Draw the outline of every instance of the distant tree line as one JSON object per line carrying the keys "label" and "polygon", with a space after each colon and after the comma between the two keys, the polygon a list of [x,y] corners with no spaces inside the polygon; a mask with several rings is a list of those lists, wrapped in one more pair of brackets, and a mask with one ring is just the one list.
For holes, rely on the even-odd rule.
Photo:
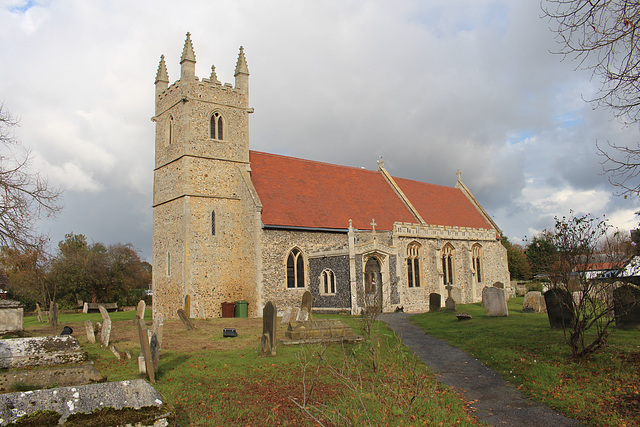
{"label": "distant tree line", "polygon": [[151,282],[151,264],[142,261],[131,244],[118,243],[106,246],[101,243],[88,243],[85,235],[69,233],[59,244],[55,255],[48,255],[42,245],[22,248],[4,247],[0,253],[0,271],[4,276],[5,286],[10,298],[23,302],[28,309],[35,307],[36,302],[46,308],[52,300],[58,302],[62,308],[72,308],[77,306],[79,300],[90,302],[116,302],[120,305],[135,305]]}

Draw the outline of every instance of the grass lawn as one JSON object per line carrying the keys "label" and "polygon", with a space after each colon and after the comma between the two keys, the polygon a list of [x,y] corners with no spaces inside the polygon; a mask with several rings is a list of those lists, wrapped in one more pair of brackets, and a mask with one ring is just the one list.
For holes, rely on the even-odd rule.
{"label": "grass lawn", "polygon": [[605,348],[587,358],[580,360],[572,360],[561,330],[550,330],[547,314],[521,313],[523,298],[513,298],[508,303],[509,317],[486,317],[481,304],[458,305],[457,311],[471,314],[473,319],[460,322],[451,312],[425,313],[411,317],[411,321],[429,333],[454,345],[501,373],[504,378],[515,384],[529,396],[589,425],[608,426],[640,426],[640,330],[614,330]]}
{"label": "grass lawn", "polygon": [[[314,346],[278,346],[275,358],[259,356],[262,319],[194,319],[196,330],[188,331],[179,320],[165,320],[163,343],[156,388],[162,393],[175,414],[178,426],[221,426],[318,425],[311,417],[316,417],[325,425],[442,425],[480,425],[469,413],[464,401],[447,387],[436,382],[432,374],[420,363],[385,325],[377,324],[372,340],[362,344]],[[25,334],[29,336],[56,335],[67,325],[71,326],[76,337],[108,381],[114,381],[139,378],[137,359],[139,346],[137,330],[133,321],[136,312],[110,313],[113,322],[111,341],[121,353],[128,349],[134,357],[130,360],[118,361],[109,350],[87,341],[83,323],[86,319],[101,321],[101,314],[60,314],[58,328],[52,329],[46,324],[39,324],[35,317],[25,317]],[[360,325],[358,317],[344,316],[318,316],[337,317],[357,329]],[[236,327],[238,338],[222,338],[223,327]],[[284,337],[284,326],[278,323],[278,337]],[[150,323],[150,310],[144,318]]]}

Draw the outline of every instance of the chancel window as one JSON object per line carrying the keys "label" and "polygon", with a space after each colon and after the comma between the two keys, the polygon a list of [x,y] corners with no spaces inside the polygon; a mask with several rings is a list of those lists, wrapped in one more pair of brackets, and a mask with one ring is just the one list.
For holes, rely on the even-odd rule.
{"label": "chancel window", "polygon": [[414,242],[407,246],[407,267],[408,287],[420,287],[420,277],[421,273],[420,266],[420,244]]}
{"label": "chancel window", "polygon": [[220,113],[216,112],[211,116],[210,123],[210,136],[212,139],[223,140],[223,119]]}
{"label": "chancel window", "polygon": [[329,269],[325,269],[321,275],[320,292],[323,294],[336,294],[336,282],[335,275],[333,271]]}
{"label": "chancel window", "polygon": [[482,269],[483,265],[482,256],[482,247],[478,244],[474,244],[472,248],[472,265],[473,269],[476,274],[476,279],[478,283],[482,283],[483,274]]}
{"label": "chancel window", "polygon": [[444,285],[453,285],[454,281],[454,267],[455,269],[454,255],[455,255],[453,246],[450,244],[446,244],[442,250],[442,266]]}
{"label": "chancel window", "polygon": [[305,286],[304,275],[304,260],[302,254],[300,250],[294,247],[288,255],[286,267],[287,271],[287,288],[301,288]]}

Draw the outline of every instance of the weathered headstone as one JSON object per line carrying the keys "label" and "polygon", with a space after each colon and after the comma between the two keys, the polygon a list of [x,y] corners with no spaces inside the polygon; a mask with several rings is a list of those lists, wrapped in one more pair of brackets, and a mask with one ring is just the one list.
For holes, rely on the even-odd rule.
{"label": "weathered headstone", "polygon": [[83,313],[87,314],[89,310],[89,304],[88,302],[84,302],[83,307]]}
{"label": "weathered headstone", "polygon": [[137,306],[137,318],[140,319],[144,319],[145,310],[146,308],[146,304],[144,300],[140,300]]}
{"label": "weathered headstone", "polygon": [[184,325],[188,330],[192,330],[195,329],[195,328],[185,310],[181,309],[180,308],[177,312],[180,318]]}
{"label": "weathered headstone", "polygon": [[613,290],[614,311],[616,327],[622,329],[640,329],[640,287],[630,284],[623,284]]}
{"label": "weathered headstone", "polygon": [[429,298],[429,311],[432,312],[437,312],[441,310],[441,295],[438,293],[430,293]]}
{"label": "weathered headstone", "polygon": [[450,284],[444,287],[447,289],[448,295],[448,296],[445,302],[445,310],[448,311],[455,311],[456,309],[456,302],[452,297],[452,292],[453,286]]}
{"label": "weathered headstone", "polygon": [[94,344],[95,342],[95,337],[94,328],[91,320],[86,319],[84,323],[87,336],[87,339],[89,343]]}
{"label": "weathered headstone", "polygon": [[495,282],[493,285],[493,287],[501,289],[504,289],[504,284],[501,282]]}
{"label": "weathered headstone", "polygon": [[287,307],[284,311],[282,317],[282,319],[281,323],[285,324],[288,323],[289,323],[291,316],[291,311],[292,311],[291,307]]}
{"label": "weathered headstone", "polygon": [[111,351],[117,359],[117,360],[121,360],[121,355],[120,353],[115,346],[113,344],[109,347]]}
{"label": "weathered headstone", "polygon": [[43,323],[44,321],[42,316],[42,312],[40,307],[38,303],[36,303],[36,312],[37,318],[39,323]]}
{"label": "weathered headstone", "polygon": [[277,312],[276,308],[272,302],[268,300],[263,309],[263,331],[261,345],[261,355],[268,355],[272,356],[276,355],[276,336],[277,316]]}
{"label": "weathered headstone", "polygon": [[508,309],[507,307],[504,289],[496,287],[485,287],[482,292],[483,296],[483,302],[486,316],[491,317],[508,316]]}
{"label": "weathered headstone", "polygon": [[102,325],[101,334],[101,343],[102,347],[108,347],[109,344],[112,324],[110,317],[106,319],[105,318]]}
{"label": "weathered headstone", "polygon": [[137,325],[138,325],[139,339],[141,347],[141,352],[144,358],[145,366],[149,379],[152,384],[155,384],[155,372],[152,359],[149,340],[148,335],[146,324],[143,319],[136,319]]}
{"label": "weathered headstone", "polygon": [[150,343],[150,348],[151,356],[155,372],[159,371],[158,370],[159,364],[159,357],[161,352],[162,346],[163,324],[163,318],[162,314],[156,314],[153,324],[151,332]]}
{"label": "weathered headstone", "polygon": [[16,332],[24,330],[23,325],[24,308],[22,303],[18,301],[5,299],[0,299],[0,334],[8,332]]}
{"label": "weathered headstone", "polygon": [[522,312],[525,313],[539,313],[546,312],[546,307],[544,299],[541,292],[537,291],[529,291],[524,296]]}
{"label": "weathered headstone", "polygon": [[163,316],[161,313],[157,313],[153,322],[152,330],[152,334],[157,336],[158,342],[160,347],[162,346],[163,326]]}
{"label": "weathered headstone", "polygon": [[49,318],[49,322],[50,326],[55,327],[57,327],[58,323],[58,304],[53,302],[50,303]]}
{"label": "weathered headstone", "polygon": [[300,309],[302,310],[306,309],[310,317],[312,310],[313,297],[310,291],[305,291],[302,297],[301,305]]}
{"label": "weathered headstone", "polygon": [[300,308],[299,307],[296,307],[292,308],[291,316],[289,320],[289,322],[294,321],[296,322],[300,312]]}
{"label": "weathered headstone", "polygon": [[109,318],[110,320],[110,317],[107,310],[103,305],[99,305],[98,308],[98,309],[100,312],[103,319],[103,320]]}
{"label": "weathered headstone", "polygon": [[563,329],[572,325],[574,321],[573,312],[572,308],[574,303],[572,295],[564,289],[560,288],[553,288],[544,293],[545,303],[550,324],[551,329]]}
{"label": "weathered headstone", "polygon": [[188,318],[189,317],[191,316],[191,304],[190,295],[186,295],[185,297],[184,304],[184,310],[186,313]]}

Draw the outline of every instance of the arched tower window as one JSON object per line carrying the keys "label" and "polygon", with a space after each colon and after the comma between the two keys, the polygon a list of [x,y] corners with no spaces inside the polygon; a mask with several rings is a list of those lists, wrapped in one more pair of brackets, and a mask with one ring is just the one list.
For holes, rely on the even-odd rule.
{"label": "arched tower window", "polygon": [[476,279],[478,283],[481,283],[483,278],[483,255],[482,246],[476,243],[472,247],[472,265],[473,269],[476,274]]}
{"label": "arched tower window", "polygon": [[449,242],[442,248],[442,265],[444,285],[453,285],[454,281],[455,263],[455,251],[453,247]]}
{"label": "arched tower window", "polygon": [[415,287],[420,287],[420,278],[421,274],[420,265],[420,261],[421,245],[416,242],[413,242],[407,246],[407,271],[408,285],[410,288]]}
{"label": "arched tower window", "polygon": [[222,115],[218,112],[214,112],[211,117],[210,122],[210,136],[212,139],[223,140],[223,120]]}
{"label": "arched tower window", "polygon": [[333,271],[329,269],[324,269],[321,275],[320,293],[325,294],[336,294],[336,283],[335,275]]}
{"label": "arched tower window", "polygon": [[287,258],[287,262],[286,266],[287,272],[287,288],[302,288],[305,286],[304,273],[304,260],[302,254],[300,250],[294,247],[290,252]]}
{"label": "arched tower window", "polygon": [[174,120],[173,116],[169,115],[168,126],[168,131],[167,138],[168,144],[172,144],[174,141],[174,135],[175,131],[174,126]]}
{"label": "arched tower window", "polygon": [[211,234],[214,235],[216,234],[216,226],[215,215],[215,211],[212,211],[211,216]]}

